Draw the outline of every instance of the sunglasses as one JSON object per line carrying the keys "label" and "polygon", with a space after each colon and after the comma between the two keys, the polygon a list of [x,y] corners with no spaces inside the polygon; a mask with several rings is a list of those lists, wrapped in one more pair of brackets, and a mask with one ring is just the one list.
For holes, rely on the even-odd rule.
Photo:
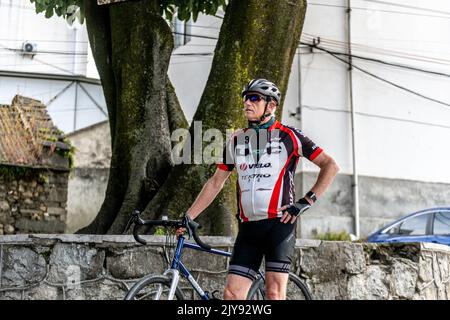
{"label": "sunglasses", "polygon": [[247,94],[243,96],[243,100],[244,102],[248,100],[248,99],[252,102],[258,102],[265,99],[264,97],[257,94]]}

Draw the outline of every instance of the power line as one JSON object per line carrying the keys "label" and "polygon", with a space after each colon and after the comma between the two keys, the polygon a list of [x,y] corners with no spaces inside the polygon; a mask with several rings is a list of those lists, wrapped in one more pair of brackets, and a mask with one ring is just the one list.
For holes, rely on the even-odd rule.
{"label": "power line", "polygon": [[171,32],[174,34],[188,36],[192,37],[208,39],[217,40],[219,39],[216,37],[200,35],[196,35],[184,33],[173,31]]}
{"label": "power line", "polygon": [[[357,114],[363,116],[383,119],[403,122],[423,125],[443,128],[448,129],[450,129],[450,126],[420,121],[399,118],[387,116],[373,114],[361,112],[354,112]],[[351,112],[350,111],[346,110],[341,110],[324,107],[319,107],[306,105],[302,105],[302,107],[313,111],[324,111],[328,112],[345,113],[347,114]]]}
{"label": "power line", "polygon": [[386,1],[374,0],[364,0],[362,1],[368,2],[381,4],[386,5],[393,6],[410,9],[418,10],[427,12],[438,13],[448,15],[450,15],[450,12],[445,11],[437,10],[421,7],[400,4]]}
{"label": "power line", "polygon": [[[353,50],[362,51],[384,55],[394,57],[398,57],[406,59],[413,60],[421,61],[438,64],[443,64],[447,65],[450,64],[450,60],[443,59],[432,57],[412,54],[408,52],[405,52],[369,46],[352,42],[351,46]],[[328,43],[328,45],[340,47],[348,48],[348,42],[338,41],[340,40],[328,39],[323,37],[319,37],[305,33],[301,36],[304,38],[311,38],[308,40],[312,41],[320,39],[320,42]]]}
{"label": "power line", "polygon": [[33,39],[28,39],[30,38],[25,39],[21,39],[15,38],[17,39],[5,38],[0,38],[0,41],[22,42],[29,41],[36,42],[55,43],[78,43],[87,44],[90,42],[86,41],[82,41],[64,40],[51,40]]}
{"label": "power line", "polygon": [[388,80],[378,76],[366,70],[348,62],[348,61],[339,57],[335,54],[327,50],[328,49],[321,48],[315,45],[310,45],[319,50],[326,52],[335,58],[348,65],[351,67],[356,69],[381,81],[389,84],[395,87],[427,100],[434,102],[443,106],[446,108],[450,108],[450,104],[430,97],[424,95]]}
{"label": "power line", "polygon": [[[432,15],[416,13],[410,12],[398,11],[379,9],[371,8],[357,7],[353,6],[349,9],[353,10],[368,11],[372,11],[390,13],[407,15],[416,16],[430,17],[433,18],[450,19],[450,17],[441,16],[437,15]],[[328,7],[332,7],[346,9],[347,11],[348,7],[346,6],[340,5],[336,5],[320,3],[314,3],[308,2],[308,5],[319,6]]]}
{"label": "power line", "polygon": [[[67,55],[79,55],[86,56],[89,54],[86,52],[81,52],[57,51],[48,51],[42,50],[44,51],[36,51],[35,54],[48,54]],[[8,50],[14,52],[22,52],[22,49],[13,48],[2,46],[3,49]]]}
{"label": "power line", "polygon": [[[327,53],[332,53],[337,55],[355,58],[368,61],[375,62],[381,64],[387,65],[414,71],[435,75],[446,77],[450,77],[450,74],[434,71],[419,68],[400,64],[384,61],[384,60],[367,57],[365,57],[358,55],[345,53],[334,51],[327,49]],[[309,46],[313,48],[317,48],[313,45],[311,45],[303,42],[301,43]]]}

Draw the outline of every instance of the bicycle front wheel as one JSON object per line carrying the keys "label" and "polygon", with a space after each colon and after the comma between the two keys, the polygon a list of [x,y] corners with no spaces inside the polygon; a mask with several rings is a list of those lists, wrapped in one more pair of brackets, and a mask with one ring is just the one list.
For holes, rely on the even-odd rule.
{"label": "bicycle front wheel", "polygon": [[[286,300],[312,300],[312,297],[306,285],[298,276],[293,273],[290,273],[287,285],[286,296]],[[249,291],[247,296],[247,300],[266,300],[265,282],[263,278],[259,278],[254,281]]]}
{"label": "bicycle front wheel", "polygon": [[[171,279],[165,276],[159,276],[151,275],[146,277],[135,283],[126,295],[125,300],[167,300],[170,288],[171,283]],[[183,300],[184,298],[181,290],[177,287],[175,292],[174,299],[179,300]]]}

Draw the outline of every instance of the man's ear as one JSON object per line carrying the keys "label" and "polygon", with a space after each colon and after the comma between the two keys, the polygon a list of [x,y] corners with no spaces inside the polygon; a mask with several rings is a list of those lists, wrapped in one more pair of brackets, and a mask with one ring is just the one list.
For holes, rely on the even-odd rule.
{"label": "man's ear", "polygon": [[275,101],[273,100],[269,103],[269,108],[270,106],[272,112],[273,114],[276,110],[277,105]]}

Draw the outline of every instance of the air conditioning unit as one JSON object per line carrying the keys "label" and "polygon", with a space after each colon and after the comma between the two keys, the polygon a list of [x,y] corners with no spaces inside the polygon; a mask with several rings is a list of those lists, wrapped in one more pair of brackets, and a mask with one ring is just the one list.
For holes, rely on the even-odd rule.
{"label": "air conditioning unit", "polygon": [[29,54],[33,55],[36,54],[37,50],[37,45],[36,43],[32,43],[28,41],[24,41],[22,45],[22,53],[25,54]]}

